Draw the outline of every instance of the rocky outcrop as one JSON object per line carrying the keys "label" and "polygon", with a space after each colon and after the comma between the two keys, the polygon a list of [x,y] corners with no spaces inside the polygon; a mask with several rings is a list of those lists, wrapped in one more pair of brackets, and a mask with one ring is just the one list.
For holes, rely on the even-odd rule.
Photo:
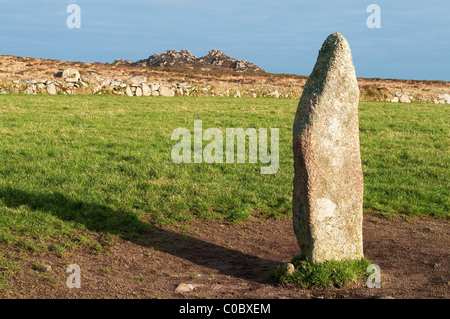
{"label": "rocky outcrop", "polygon": [[265,71],[254,64],[251,63],[246,60],[237,60],[224,54],[224,53],[216,49],[212,49],[214,50],[209,51],[207,55],[203,57],[199,58],[199,62],[206,65],[219,66],[224,68],[231,69],[242,72],[263,72]]}
{"label": "rocky outcrop", "polygon": [[179,52],[175,50],[168,50],[164,53],[151,55],[149,58],[136,61],[134,65],[144,67],[193,67],[195,63],[196,63],[198,59],[191,52],[187,50],[182,50]]}
{"label": "rocky outcrop", "polygon": [[126,66],[130,66],[134,65],[134,62],[129,60],[119,59],[115,59],[112,63],[112,65],[117,65],[122,66],[120,65]]}
{"label": "rocky outcrop", "polygon": [[219,50],[215,49],[208,52],[208,54],[199,58],[187,50],[175,51],[177,50],[169,50],[164,53],[151,55],[149,58],[140,60],[133,62],[126,60],[116,60],[111,64],[116,65],[128,65],[144,67],[165,67],[186,68],[206,70],[233,70],[239,72],[253,72],[251,73],[265,72],[264,70],[252,63],[246,60],[238,60],[228,56]]}

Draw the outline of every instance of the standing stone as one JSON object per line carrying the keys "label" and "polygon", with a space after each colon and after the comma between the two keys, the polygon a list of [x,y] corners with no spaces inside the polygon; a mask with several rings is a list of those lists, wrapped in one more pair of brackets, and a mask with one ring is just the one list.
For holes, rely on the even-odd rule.
{"label": "standing stone", "polygon": [[136,90],[136,96],[142,96],[143,95],[143,91],[142,91],[141,87],[137,87]]}
{"label": "standing stone", "polygon": [[363,178],[360,154],[358,112],[359,90],[348,42],[339,32],[329,36],[322,45],[314,68],[304,88],[298,107],[293,127],[294,172],[293,217],[294,229],[302,255],[312,262],[321,262],[329,260],[359,259],[363,258],[362,224],[363,216]]}

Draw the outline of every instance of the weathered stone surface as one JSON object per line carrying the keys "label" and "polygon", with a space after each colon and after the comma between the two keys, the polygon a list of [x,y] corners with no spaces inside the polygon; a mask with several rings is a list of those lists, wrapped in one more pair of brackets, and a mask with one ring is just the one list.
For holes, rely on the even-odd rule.
{"label": "weathered stone surface", "polygon": [[328,36],[321,49],[316,64],[306,84],[298,106],[293,128],[294,171],[293,218],[294,229],[301,252],[307,259],[317,263],[329,260],[359,259],[363,257],[362,227],[363,179],[360,154],[358,110],[359,90],[349,46],[345,38],[339,32]]}
{"label": "weathered stone surface", "polygon": [[41,272],[50,272],[52,269],[53,268],[49,265],[45,265],[41,266],[38,270]]}
{"label": "weathered stone surface", "polygon": [[403,94],[400,98],[399,101],[403,103],[411,103],[411,101],[408,95],[407,94]]}
{"label": "weathered stone surface", "polygon": [[126,83],[130,85],[136,86],[147,81],[147,78],[144,76],[136,76],[127,80]]}
{"label": "weathered stone surface", "polygon": [[280,96],[280,94],[278,90],[275,90],[272,94],[272,96],[276,97],[274,98],[279,98]]}
{"label": "weathered stone surface", "polygon": [[114,89],[115,88],[121,87],[120,86],[122,83],[123,82],[119,79],[115,79],[111,81],[110,87]]}
{"label": "weathered stone surface", "polygon": [[154,91],[158,91],[160,87],[160,84],[158,83],[152,83],[151,86],[151,90]]}
{"label": "weathered stone surface", "polygon": [[176,293],[185,293],[193,291],[195,288],[195,286],[191,284],[182,283],[178,285],[175,290]]}
{"label": "weathered stone surface", "polygon": [[52,82],[51,84],[47,86],[47,90],[48,94],[55,95],[57,94],[57,91],[55,86]]}
{"label": "weathered stone surface", "polygon": [[450,95],[448,94],[437,94],[437,99],[438,103],[445,104],[450,104]]}
{"label": "weathered stone surface", "polygon": [[23,92],[25,94],[36,94],[36,85],[34,84],[32,84],[28,86],[27,87]]}
{"label": "weathered stone surface", "polygon": [[161,96],[172,97],[175,95],[174,91],[167,87],[163,86],[162,85],[159,89],[159,92]]}
{"label": "weathered stone surface", "polygon": [[295,270],[295,268],[293,264],[291,263],[285,263],[280,266],[280,269],[283,275],[288,276],[292,276],[294,274]]}
{"label": "weathered stone surface", "polygon": [[142,96],[143,95],[143,91],[142,91],[141,87],[137,87],[136,90],[136,96]]}
{"label": "weathered stone surface", "polygon": [[94,72],[90,72],[87,76],[82,78],[83,81],[94,84],[100,82],[101,80],[101,79],[100,75]]}
{"label": "weathered stone surface", "polygon": [[142,94],[145,96],[150,96],[151,94],[151,90],[149,86],[145,83],[144,83],[141,85],[142,89]]}
{"label": "weathered stone surface", "polygon": [[68,68],[63,72],[62,77],[66,82],[77,82],[81,80],[81,78],[80,73],[76,70],[72,68]]}
{"label": "weathered stone surface", "polygon": [[127,86],[126,89],[126,94],[129,96],[133,96],[133,93],[130,86]]}

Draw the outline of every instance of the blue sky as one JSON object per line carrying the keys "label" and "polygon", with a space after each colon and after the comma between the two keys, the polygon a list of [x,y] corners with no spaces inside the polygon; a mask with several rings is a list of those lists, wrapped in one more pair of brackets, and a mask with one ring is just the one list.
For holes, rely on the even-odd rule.
{"label": "blue sky", "polygon": [[[270,0],[125,0],[0,0],[0,55],[12,55],[89,62],[111,62],[117,58],[136,60],[171,49],[179,50],[186,49],[198,56],[203,56],[210,50],[216,48],[237,59],[246,59],[270,72],[309,75],[313,67],[322,43],[329,34],[339,31],[346,37],[352,50],[357,77],[369,77],[434,80],[450,80],[450,0],[423,1],[411,0],[384,1],[378,0]],[[67,16],[66,7],[72,3],[78,4],[81,9],[81,29],[69,29],[66,24]],[[366,20],[370,13],[366,12],[367,6],[372,3],[379,5],[381,12],[381,28],[367,28]]]}

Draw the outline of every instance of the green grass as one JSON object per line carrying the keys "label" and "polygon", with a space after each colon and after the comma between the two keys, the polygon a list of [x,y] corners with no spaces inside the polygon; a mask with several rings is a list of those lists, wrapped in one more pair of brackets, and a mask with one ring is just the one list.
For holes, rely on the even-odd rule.
{"label": "green grass", "polygon": [[[286,99],[251,99],[176,97],[172,98],[105,96],[55,96],[1,95],[0,101],[0,243],[32,251],[46,250],[60,252],[90,241],[85,234],[91,232],[132,238],[147,227],[149,223],[170,223],[195,218],[223,218],[230,222],[249,219],[255,212],[271,216],[291,214],[293,165],[292,150],[292,126],[298,101]],[[383,214],[414,216],[448,216],[449,204],[448,147],[449,107],[445,105],[409,104],[396,104],[377,102],[362,102],[360,106],[361,149],[365,182],[365,211],[374,211]],[[203,120],[203,130],[215,127],[225,132],[225,128],[280,128],[280,169],[275,175],[260,175],[261,164],[174,164],[171,159],[171,148],[178,142],[171,140],[172,129],[184,127],[193,132],[194,120]]]}
{"label": "green grass", "polygon": [[360,103],[360,129],[361,151],[365,186],[364,207],[365,211],[374,211],[384,214],[414,216],[421,215],[438,217],[449,215],[449,191],[450,187],[449,172],[450,163],[449,148],[450,107],[446,105],[422,104],[417,103],[401,104],[375,102]]}
{"label": "green grass", "polygon": [[365,271],[371,263],[365,259],[357,260],[346,260],[340,261],[332,260],[320,263],[315,263],[309,262],[298,257],[294,257],[291,262],[295,268],[294,274],[290,275],[283,274],[282,269],[280,268],[270,273],[269,277],[283,283],[294,284],[306,288],[324,289],[325,288],[337,288],[346,286],[359,280],[366,280],[370,274]]}
{"label": "green grass", "polygon": [[17,263],[10,260],[6,257],[0,251],[0,290],[4,289],[8,286],[8,281],[16,269],[17,267]]}

